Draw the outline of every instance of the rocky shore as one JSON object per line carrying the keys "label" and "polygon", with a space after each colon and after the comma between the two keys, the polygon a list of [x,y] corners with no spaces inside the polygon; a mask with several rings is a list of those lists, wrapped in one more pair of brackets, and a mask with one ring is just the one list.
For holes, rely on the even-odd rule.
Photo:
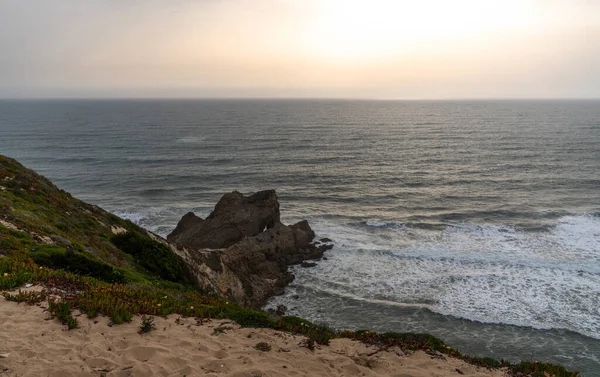
{"label": "rocky shore", "polygon": [[[199,286],[208,287],[242,304],[254,307],[261,307],[269,297],[283,293],[283,288],[295,278],[288,270],[288,266],[322,258],[325,251],[333,247],[329,240],[314,241],[315,235],[308,222],[304,220],[292,225],[283,225],[280,220],[280,207],[275,190],[266,190],[247,196],[235,191],[224,195],[216,205],[214,210],[205,220],[190,212],[183,216],[174,230],[167,236],[167,240],[176,254],[181,257],[190,275]],[[306,263],[305,267],[315,264]]]}

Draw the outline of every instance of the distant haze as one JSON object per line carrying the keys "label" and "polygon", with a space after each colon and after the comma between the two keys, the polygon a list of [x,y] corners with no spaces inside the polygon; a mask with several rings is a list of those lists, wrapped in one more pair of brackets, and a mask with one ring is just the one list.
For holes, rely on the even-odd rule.
{"label": "distant haze", "polygon": [[0,0],[0,98],[197,97],[315,97],[433,99],[440,98],[600,98],[600,0],[312,0]]}

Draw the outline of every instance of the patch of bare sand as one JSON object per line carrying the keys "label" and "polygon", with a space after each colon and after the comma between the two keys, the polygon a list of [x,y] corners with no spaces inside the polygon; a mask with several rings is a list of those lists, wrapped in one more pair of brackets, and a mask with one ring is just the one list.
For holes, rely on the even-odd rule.
{"label": "patch of bare sand", "polygon": [[[155,377],[232,376],[236,377],[355,376],[432,377],[437,376],[504,376],[504,371],[493,371],[473,366],[453,358],[433,357],[423,352],[405,355],[397,349],[378,352],[375,348],[347,339],[334,339],[329,346],[317,346],[313,352],[302,345],[306,338],[272,330],[241,328],[232,322],[213,320],[200,324],[193,318],[155,318],[156,330],[144,335],[138,335],[141,318],[136,316],[132,323],[109,327],[108,319],[101,317],[91,320],[82,315],[77,317],[81,328],[69,331],[55,320],[48,320],[49,316],[45,309],[47,303],[34,307],[7,301],[0,295],[0,354],[8,354],[7,358],[0,358],[0,377],[81,377],[85,376],[126,377],[130,376]],[[268,343],[272,349],[268,353],[254,349],[258,342]],[[218,327],[225,328],[222,332],[214,329]]]}

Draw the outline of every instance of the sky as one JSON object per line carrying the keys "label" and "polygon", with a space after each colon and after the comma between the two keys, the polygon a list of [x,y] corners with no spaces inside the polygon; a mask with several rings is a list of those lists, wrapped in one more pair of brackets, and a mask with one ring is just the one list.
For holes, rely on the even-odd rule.
{"label": "sky", "polygon": [[415,99],[483,98],[600,98],[600,0],[207,0],[0,0],[0,98],[188,98],[240,98],[245,97]]}

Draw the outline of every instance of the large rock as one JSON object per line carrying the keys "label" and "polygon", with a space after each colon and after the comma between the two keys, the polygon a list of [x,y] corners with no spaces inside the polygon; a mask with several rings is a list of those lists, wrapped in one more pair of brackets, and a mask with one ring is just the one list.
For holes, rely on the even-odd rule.
{"label": "large rock", "polygon": [[247,197],[236,191],[226,194],[220,199],[212,213],[204,220],[191,212],[186,214],[179,222],[176,228],[166,237],[169,242],[177,243],[196,248],[209,248],[213,249],[229,247],[247,236],[254,236],[278,223],[280,218],[279,205],[274,189],[259,192]]}
{"label": "large rock", "polygon": [[306,260],[317,259],[323,256],[324,248],[313,243],[314,233],[306,220],[287,227],[279,221],[279,204],[274,190],[259,192],[247,198],[237,192],[224,195],[206,221],[190,213],[182,218],[177,227],[168,237],[169,242],[177,242],[172,248],[184,261],[190,273],[199,285],[208,285],[218,292],[242,304],[257,307],[263,305],[269,297],[283,293],[283,288],[295,278],[288,270],[289,265],[301,263]]}

